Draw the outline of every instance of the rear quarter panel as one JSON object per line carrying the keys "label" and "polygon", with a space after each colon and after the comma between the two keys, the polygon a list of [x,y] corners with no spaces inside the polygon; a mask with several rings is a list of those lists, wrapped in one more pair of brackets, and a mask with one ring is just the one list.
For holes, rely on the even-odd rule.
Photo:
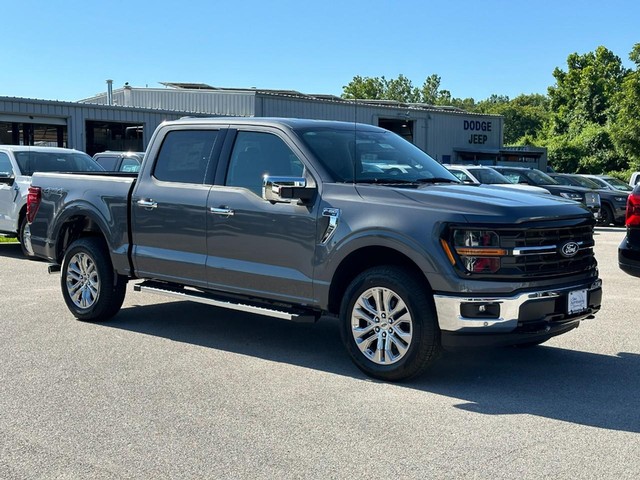
{"label": "rear quarter panel", "polygon": [[63,251],[61,247],[65,230],[70,223],[82,219],[83,228],[103,235],[109,248],[114,266],[118,273],[127,275],[131,273],[128,259],[129,239],[129,195],[136,178],[102,174],[97,175],[45,173],[35,173],[32,179],[32,185],[41,188],[42,198],[39,209],[31,225],[32,242],[36,255],[46,258],[56,263],[61,263]]}

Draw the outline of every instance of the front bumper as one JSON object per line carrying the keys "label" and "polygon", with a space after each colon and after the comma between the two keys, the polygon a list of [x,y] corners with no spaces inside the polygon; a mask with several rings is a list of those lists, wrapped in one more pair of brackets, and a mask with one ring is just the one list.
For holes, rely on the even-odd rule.
{"label": "front bumper", "polygon": [[[534,342],[563,333],[578,326],[580,321],[591,316],[600,309],[602,294],[602,283],[599,279],[588,283],[555,289],[528,291],[507,297],[434,295],[435,303],[444,347],[475,346],[495,346]],[[569,293],[586,290],[586,309],[575,312],[569,312]]]}

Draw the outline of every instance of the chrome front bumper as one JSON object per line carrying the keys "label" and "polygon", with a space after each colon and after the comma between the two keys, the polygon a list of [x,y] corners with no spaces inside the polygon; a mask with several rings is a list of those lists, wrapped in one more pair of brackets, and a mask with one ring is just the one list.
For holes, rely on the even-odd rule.
{"label": "chrome front bumper", "polygon": [[[493,297],[434,295],[436,310],[441,331],[464,333],[507,333],[515,330],[521,321],[521,308],[530,302],[539,302],[552,300],[568,295],[570,291],[587,290],[587,298],[591,297],[591,293],[601,289],[602,283],[599,279],[592,283],[557,289],[527,292],[507,297]],[[488,312],[485,317],[481,312],[475,317],[463,316],[463,307],[469,310],[477,310],[483,308]],[[574,315],[577,321],[593,313],[589,311],[582,316],[578,313]],[[567,312],[550,312],[548,314],[567,314]]]}

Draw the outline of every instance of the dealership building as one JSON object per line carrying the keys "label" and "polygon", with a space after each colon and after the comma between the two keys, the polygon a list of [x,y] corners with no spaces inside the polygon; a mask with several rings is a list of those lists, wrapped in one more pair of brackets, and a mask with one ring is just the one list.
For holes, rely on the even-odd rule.
{"label": "dealership building", "polygon": [[218,88],[203,84],[181,83],[163,83],[164,88],[138,88],[127,85],[114,91],[111,81],[107,81],[107,91],[93,97],[73,102],[66,102],[7,97],[0,96],[0,144],[44,145],[74,148],[92,154],[106,150],[127,151],[143,151],[156,127],[164,121],[189,116],[278,117],[347,121],[376,125],[391,130],[407,139],[442,163],[475,164],[510,164],[546,168],[546,149],[530,147],[504,147],[503,142],[504,119],[500,116],[469,113],[457,108],[379,100],[347,100],[331,95],[310,95],[294,91]]}

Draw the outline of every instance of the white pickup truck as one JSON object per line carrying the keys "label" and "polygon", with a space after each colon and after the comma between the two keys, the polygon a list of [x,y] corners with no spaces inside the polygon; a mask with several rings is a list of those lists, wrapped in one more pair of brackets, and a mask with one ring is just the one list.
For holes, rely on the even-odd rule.
{"label": "white pickup truck", "polygon": [[8,145],[0,145],[0,235],[17,236],[21,244],[23,252],[27,257],[33,257],[33,251],[31,247],[29,225],[26,219],[26,207],[28,191],[31,181],[31,176],[35,171],[58,172],[96,172],[105,170],[88,155],[76,150],[53,147],[43,147]]}

